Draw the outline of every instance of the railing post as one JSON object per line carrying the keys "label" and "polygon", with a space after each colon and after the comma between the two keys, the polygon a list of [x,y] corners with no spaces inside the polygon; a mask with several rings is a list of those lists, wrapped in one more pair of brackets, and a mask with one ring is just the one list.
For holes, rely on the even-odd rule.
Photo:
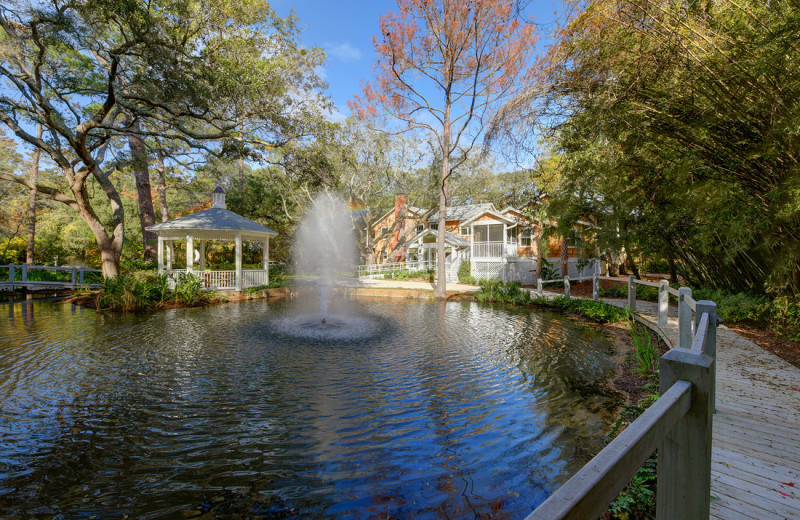
{"label": "railing post", "polygon": [[661,280],[659,285],[658,300],[658,314],[657,323],[660,328],[665,329],[668,323],[669,301],[669,285],[667,280]]}
{"label": "railing post", "polygon": [[23,282],[27,282],[28,278],[28,265],[26,264],[24,264],[20,267],[22,267],[22,280]]}
{"label": "railing post", "polygon": [[13,283],[15,280],[15,266],[12,262],[9,265],[9,281]]}
{"label": "railing post", "polygon": [[708,520],[710,510],[711,454],[713,410],[713,385],[715,362],[707,353],[681,349],[672,349],[660,359],[660,386],[662,394],[679,380],[692,382],[691,406],[688,411],[667,435],[658,450],[657,508],[656,519]]}
{"label": "railing post", "polygon": [[[716,359],[717,329],[717,307],[714,302],[706,300],[697,301],[695,315],[695,334],[698,333],[699,322],[703,314],[708,313],[708,328],[703,346],[703,352],[714,360]],[[712,410],[715,410],[715,374],[712,372]]]}
{"label": "railing post", "polygon": [[688,287],[679,287],[679,347],[683,349],[690,349],[692,342],[692,310],[689,305],[685,300],[687,297],[691,297],[692,290]]}
{"label": "railing post", "polygon": [[543,285],[542,280],[541,278],[537,278],[537,293],[539,298],[543,298]]}
{"label": "railing post", "polygon": [[596,272],[594,273],[593,274],[593,288],[592,292],[594,301],[600,301],[600,289],[599,282],[600,282],[598,273]]}
{"label": "railing post", "polygon": [[630,275],[628,282],[628,307],[631,313],[636,313],[636,286],[634,282],[635,278],[634,275]]}
{"label": "railing post", "polygon": [[570,283],[568,275],[563,277],[564,285],[564,297],[567,299],[571,298],[570,297]]}
{"label": "railing post", "polygon": [[79,282],[81,285],[84,284],[85,270],[84,266],[79,269]]}
{"label": "railing post", "polygon": [[76,284],[77,278],[77,269],[76,267],[72,267],[71,274],[71,284],[74,285]]}

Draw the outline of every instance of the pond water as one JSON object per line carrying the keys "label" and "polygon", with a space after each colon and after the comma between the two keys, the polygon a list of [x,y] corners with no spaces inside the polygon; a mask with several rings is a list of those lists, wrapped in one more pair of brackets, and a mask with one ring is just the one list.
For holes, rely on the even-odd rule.
{"label": "pond water", "polygon": [[288,325],[300,311],[298,302],[254,302],[126,315],[99,312],[62,303],[0,305],[0,514],[65,518],[183,518],[188,514],[244,518],[523,518],[600,449],[599,440],[619,402],[605,385],[614,373],[612,344],[594,330],[554,314],[464,302],[426,303],[385,299],[363,299],[338,309],[371,324],[358,340],[295,336]]}

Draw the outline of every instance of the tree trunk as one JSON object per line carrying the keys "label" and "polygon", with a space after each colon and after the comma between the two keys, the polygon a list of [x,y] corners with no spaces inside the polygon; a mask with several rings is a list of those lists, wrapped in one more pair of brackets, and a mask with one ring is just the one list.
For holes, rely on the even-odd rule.
{"label": "tree trunk", "polygon": [[[146,228],[155,224],[155,219],[149,175],[148,160],[144,142],[141,138],[135,135],[130,135],[128,139],[132,158],[132,165],[136,183],[139,211],[139,219],[141,225],[145,260],[157,258],[157,252],[155,244],[156,238],[155,234],[146,230]],[[133,132],[137,132],[139,128],[139,122],[134,120],[130,127]]]}
{"label": "tree trunk", "polygon": [[542,243],[542,239],[544,232],[544,228],[542,223],[540,226],[535,232],[535,241],[537,253],[537,259],[535,275],[535,279],[537,280],[541,278],[542,270],[543,257]]}
{"label": "tree trunk", "polygon": [[[35,263],[34,253],[35,249],[36,208],[37,192],[35,188],[31,188],[29,195],[29,200],[27,224],[27,241],[26,264],[31,265]],[[35,186],[38,182],[39,166],[41,151],[39,147],[36,147],[33,152],[30,179],[31,183]],[[40,122],[37,126],[37,138],[41,139],[43,135],[43,128]]]}
{"label": "tree trunk", "polygon": [[637,279],[642,279],[637,265],[630,251],[626,248],[628,252],[627,257],[629,267],[632,273]]}
{"label": "tree trunk", "polygon": [[75,208],[83,220],[87,223],[95,238],[100,253],[102,274],[104,278],[112,278],[119,275],[124,232],[124,211],[120,197],[115,188],[104,173],[100,172],[94,175],[95,179],[100,183],[108,198],[112,213],[113,230],[111,236],[90,204],[86,183],[87,174],[81,172],[80,178],[76,179],[72,189],[75,202]]}
{"label": "tree trunk", "polygon": [[669,254],[668,257],[670,280],[671,283],[678,283],[677,268],[675,258],[672,254]]}
{"label": "tree trunk", "polygon": [[169,218],[166,194],[166,172],[164,160],[164,152],[160,148],[157,152],[157,170],[158,176],[157,187],[160,206],[160,210],[162,222],[166,222]]}
{"label": "tree trunk", "polygon": [[450,102],[447,98],[445,103],[443,131],[441,141],[442,143],[442,174],[440,187],[439,208],[439,217],[437,235],[437,281],[434,295],[436,300],[442,300],[446,299],[446,272],[445,249],[446,216],[447,194],[447,183],[449,175],[450,135]]}
{"label": "tree trunk", "polygon": [[568,269],[569,265],[568,261],[569,257],[568,252],[567,237],[562,237],[560,256],[561,256],[561,274],[562,278],[568,275]]}

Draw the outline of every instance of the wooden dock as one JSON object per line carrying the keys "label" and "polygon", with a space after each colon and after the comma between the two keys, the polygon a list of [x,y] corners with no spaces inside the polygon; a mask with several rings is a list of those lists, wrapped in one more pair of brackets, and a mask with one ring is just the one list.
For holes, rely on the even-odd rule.
{"label": "wooden dock", "polygon": [[[714,415],[712,449],[711,518],[723,520],[800,520],[800,370],[722,325],[717,330],[716,411]],[[670,306],[669,321],[662,331],[673,345],[678,345],[677,308]],[[637,301],[637,312],[655,328],[657,306],[653,303]],[[619,306],[626,306],[628,301],[603,299],[609,303]]]}

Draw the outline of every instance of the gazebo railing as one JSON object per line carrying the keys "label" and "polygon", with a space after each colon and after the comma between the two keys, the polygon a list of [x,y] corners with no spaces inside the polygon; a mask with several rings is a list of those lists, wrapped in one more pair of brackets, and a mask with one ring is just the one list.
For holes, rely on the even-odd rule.
{"label": "gazebo railing", "polygon": [[[206,271],[194,270],[190,273],[203,281],[205,289],[212,290],[236,290],[236,270],[216,271]],[[256,287],[262,285],[267,285],[268,281],[268,274],[266,270],[252,269],[246,269],[242,271],[242,288]],[[170,277],[173,283],[190,272],[185,269],[172,269],[166,272]]]}
{"label": "gazebo railing", "polygon": [[268,275],[267,271],[263,270],[255,269],[247,269],[243,270],[242,269],[243,285],[241,285],[245,288],[259,286],[268,284]]}

